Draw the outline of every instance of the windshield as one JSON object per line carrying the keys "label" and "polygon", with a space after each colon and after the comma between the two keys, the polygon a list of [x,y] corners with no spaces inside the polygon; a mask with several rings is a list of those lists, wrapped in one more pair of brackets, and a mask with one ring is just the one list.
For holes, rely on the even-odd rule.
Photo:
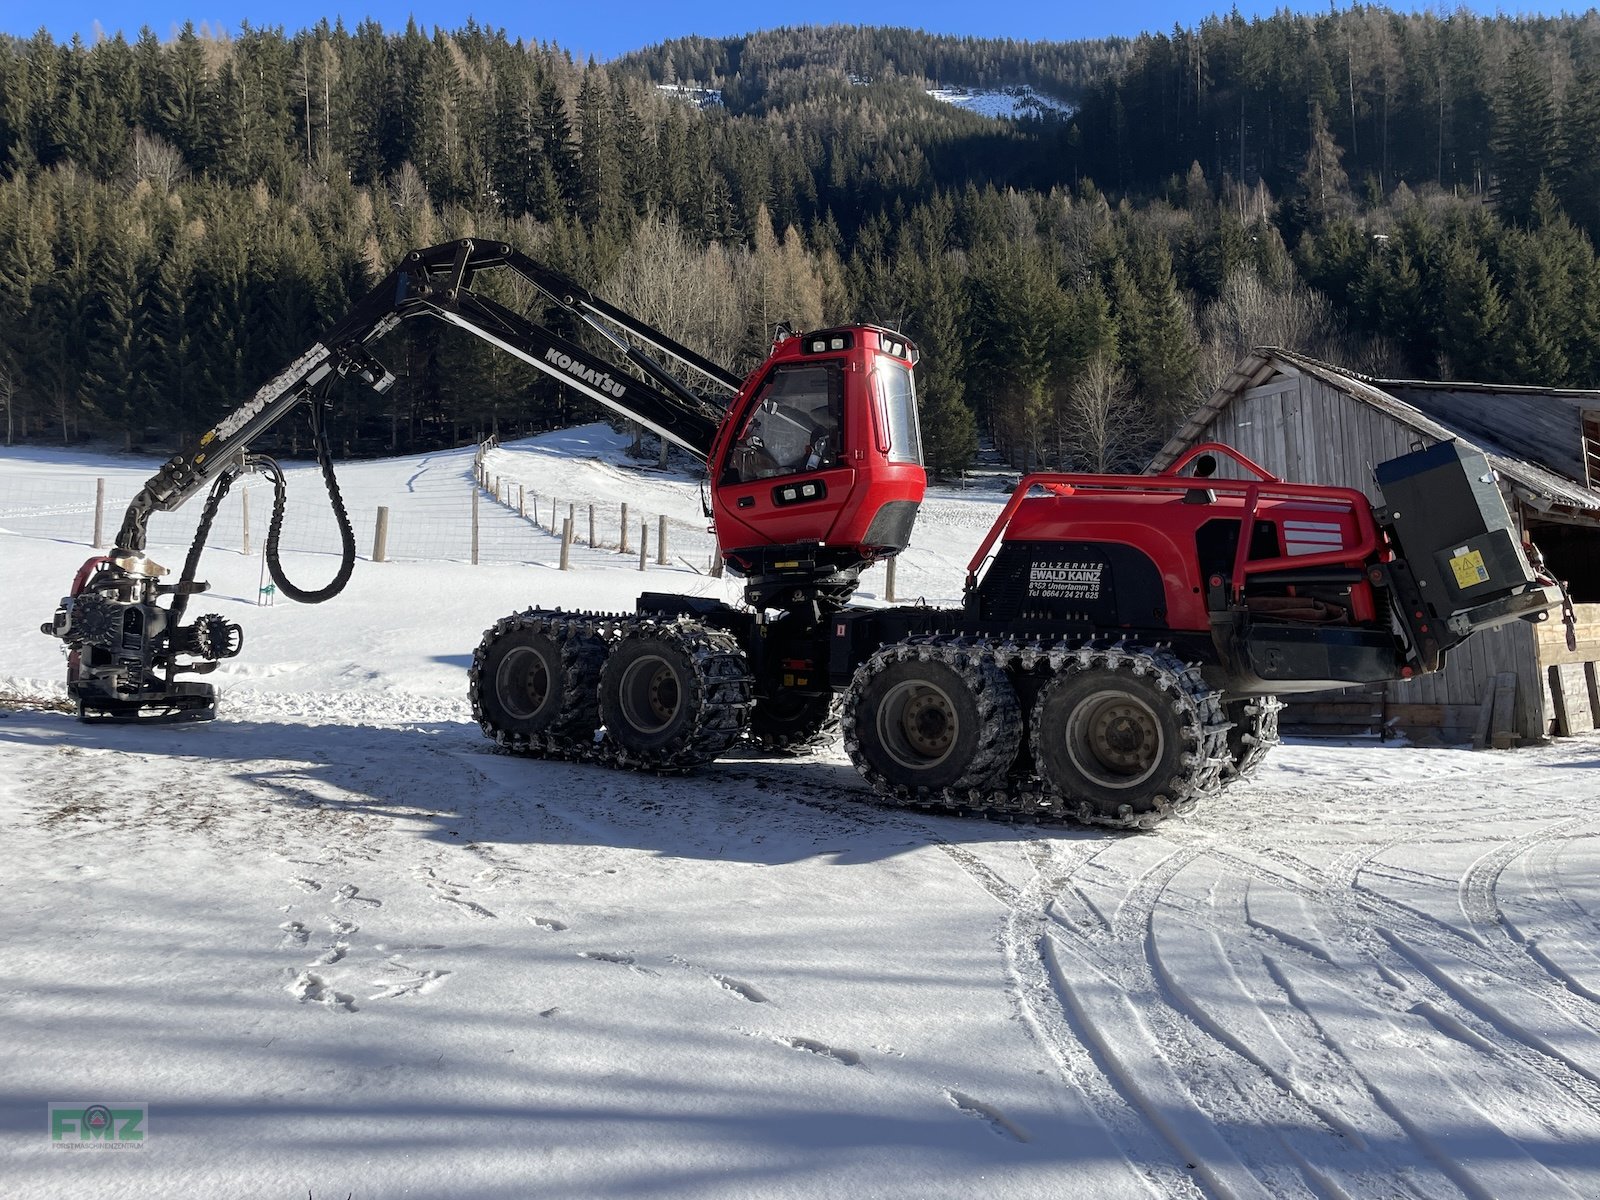
{"label": "windshield", "polygon": [[731,450],[724,479],[740,482],[835,466],[842,462],[842,391],[837,363],[778,366],[764,385],[746,428]]}

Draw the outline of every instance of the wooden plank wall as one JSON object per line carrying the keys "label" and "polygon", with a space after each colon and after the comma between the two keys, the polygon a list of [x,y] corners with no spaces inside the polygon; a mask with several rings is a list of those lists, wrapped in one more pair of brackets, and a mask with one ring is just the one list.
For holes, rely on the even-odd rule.
{"label": "wooden plank wall", "polygon": [[[1575,604],[1575,649],[1567,649],[1565,624],[1555,616],[1549,621],[1535,627],[1535,643],[1546,708],[1554,734],[1582,733],[1600,729],[1600,687],[1600,604]],[[1562,695],[1554,694],[1559,685]]]}
{"label": "wooden plank wall", "polygon": [[[1219,413],[1205,437],[1234,447],[1283,479],[1361,489],[1374,503],[1382,498],[1371,476],[1374,465],[1433,441],[1374,407],[1355,400],[1310,375],[1280,374],[1243,394]],[[1443,672],[1386,686],[1386,700],[1397,716],[1438,714],[1458,721],[1438,730],[1447,740],[1469,740],[1472,730],[1462,714],[1476,712],[1500,672],[1513,671],[1518,678],[1514,730],[1523,740],[1544,737],[1548,722],[1548,686],[1536,651],[1533,625],[1520,622],[1474,636],[1448,658]],[[1218,474],[1239,478],[1243,473],[1225,464]]]}

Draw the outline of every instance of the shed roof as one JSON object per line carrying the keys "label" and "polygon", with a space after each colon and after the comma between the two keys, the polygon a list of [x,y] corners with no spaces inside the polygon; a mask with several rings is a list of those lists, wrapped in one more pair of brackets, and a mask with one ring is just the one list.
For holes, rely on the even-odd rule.
{"label": "shed roof", "polygon": [[1147,470],[1160,471],[1203,437],[1208,427],[1233,400],[1276,375],[1309,374],[1343,394],[1436,441],[1457,439],[1478,448],[1525,502],[1543,511],[1558,507],[1600,512],[1600,489],[1585,483],[1584,418],[1600,422],[1600,392],[1466,383],[1375,379],[1280,348],[1260,347],[1247,354],[1152,460]]}

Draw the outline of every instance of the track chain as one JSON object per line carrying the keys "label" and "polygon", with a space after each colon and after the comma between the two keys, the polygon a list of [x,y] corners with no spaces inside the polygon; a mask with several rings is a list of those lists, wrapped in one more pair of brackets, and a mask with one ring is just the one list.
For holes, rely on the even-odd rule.
{"label": "track chain", "polygon": [[[1219,693],[1206,684],[1196,664],[1186,664],[1167,648],[1114,644],[992,642],[979,638],[917,639],[894,649],[925,660],[937,658],[959,671],[977,660],[989,661],[1014,676],[1028,673],[1041,678],[1064,671],[1102,668],[1155,674],[1159,686],[1170,693],[1187,727],[1198,731],[1183,759],[1184,771],[1168,795],[1157,798],[1154,811],[1116,817],[1099,812],[1089,803],[1068,798],[1032,773],[999,779],[997,786],[966,789],[913,789],[868,776],[882,800],[895,806],[934,813],[1043,824],[1093,825],[1125,829],[1149,829],[1168,817],[1190,812],[1200,800],[1215,794],[1225,784],[1224,771],[1232,766],[1226,738],[1232,725],[1224,715]],[[845,748],[855,757],[854,707],[847,703],[844,720]],[[862,669],[858,669],[851,693],[867,679]]]}
{"label": "track chain", "polygon": [[[752,703],[752,682],[743,653],[734,636],[683,618],[531,609],[503,618],[484,635],[469,670],[469,694],[473,715],[482,730],[502,751],[530,757],[596,764],[661,773],[681,773],[713,760],[738,742],[746,728]],[[523,627],[547,632],[563,644],[564,689],[563,711],[595,710],[601,668],[608,652],[625,638],[655,634],[675,643],[693,662],[703,687],[704,699],[697,719],[683,737],[649,754],[630,753],[596,728],[523,735],[500,728],[486,714],[480,701],[483,662],[496,640]]]}
{"label": "track chain", "polygon": [[1225,706],[1233,711],[1229,715],[1235,718],[1228,736],[1229,763],[1223,768],[1223,782],[1227,783],[1248,776],[1275,746],[1280,744],[1279,715],[1285,704],[1275,696],[1254,696]]}

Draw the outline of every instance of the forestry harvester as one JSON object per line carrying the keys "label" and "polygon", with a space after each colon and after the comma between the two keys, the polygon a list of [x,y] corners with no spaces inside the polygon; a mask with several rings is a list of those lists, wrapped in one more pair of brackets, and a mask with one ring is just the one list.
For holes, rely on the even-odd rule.
{"label": "forestry harvester", "polygon": [[[273,580],[287,597],[317,603],[343,589],[356,555],[322,425],[329,383],[347,375],[385,391],[394,379],[367,348],[407,319],[428,316],[462,328],[685,449],[707,465],[710,516],[726,570],[743,579],[743,604],[647,592],[631,614],[531,609],[505,616],[483,635],[468,673],[472,710],[484,733],[507,751],[653,771],[695,769],[744,742],[790,750],[842,734],[852,763],[891,804],[1142,828],[1192,805],[1251,768],[1276,741],[1277,695],[1424,675],[1473,632],[1518,619],[1542,620],[1562,602],[1559,586],[1532,568],[1483,456],[1448,442],[1379,465],[1381,506],[1357,491],[1280,481],[1225,446],[1199,446],[1155,476],[1037,474],[1024,477],[971,561],[960,607],[852,604],[861,571],[905,549],[925,488],[914,384],[917,349],[899,332],[863,324],[779,337],[767,361],[743,380],[504,244],[466,240],[413,252],[341,322],[203,437],[195,454],[171,458],[131,502],[112,550],[87,561],[45,631],[69,647],[69,691],[83,720],[193,720],[215,715],[214,688],[176,676],[206,673],[242,648],[239,626],[214,613],[183,623],[208,529],[227,488],[246,471],[263,471],[277,491],[266,551]],[[283,510],[283,472],[249,444],[304,403],[345,547],[338,574],[326,588],[304,591],[284,576],[277,548]],[[148,516],[175,509],[210,487],[198,532],[177,582],[145,554]],[[522,316],[473,288],[489,270],[508,270],[542,297],[544,318]],[[1225,457],[1242,479],[1210,474]]]}

